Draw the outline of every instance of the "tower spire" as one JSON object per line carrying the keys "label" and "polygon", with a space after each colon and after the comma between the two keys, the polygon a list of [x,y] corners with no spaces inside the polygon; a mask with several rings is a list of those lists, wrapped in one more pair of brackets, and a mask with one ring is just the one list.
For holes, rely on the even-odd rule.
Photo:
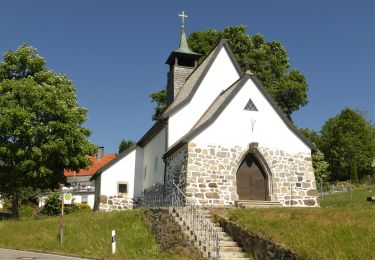
{"label": "tower spire", "polygon": [[180,16],[182,20],[181,27],[181,35],[180,40],[179,47],[176,51],[184,53],[192,53],[192,52],[188,46],[187,39],[185,32],[185,18],[189,17],[185,14],[185,13],[183,10],[181,14],[178,14],[178,16]]}
{"label": "tower spire", "polygon": [[200,54],[194,52],[189,49],[185,32],[185,18],[188,17],[183,10],[182,13],[177,15],[182,19],[181,28],[181,35],[178,49],[172,51],[166,62],[166,64],[170,65],[170,70],[168,74],[167,97],[167,102],[168,104],[172,103],[174,99],[184,85],[185,81],[194,70],[197,66],[197,62],[200,56]]}

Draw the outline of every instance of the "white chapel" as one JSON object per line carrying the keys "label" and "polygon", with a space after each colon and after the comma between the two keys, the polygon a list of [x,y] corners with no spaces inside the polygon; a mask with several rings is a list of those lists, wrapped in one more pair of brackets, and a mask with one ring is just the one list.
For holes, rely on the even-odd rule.
{"label": "white chapel", "polygon": [[166,62],[169,67],[167,91],[168,105],[163,115],[145,134],[139,141],[96,172],[92,178],[95,182],[95,208],[101,210],[115,210],[132,208],[134,199],[141,195],[143,191],[173,181],[185,194],[187,198],[198,205],[207,206],[235,206],[247,201],[261,201],[279,204],[283,206],[318,206],[316,184],[312,164],[311,153],[318,149],[307,138],[303,136],[282,111],[258,79],[249,71],[243,72],[237,62],[227,42],[224,38],[198,66],[199,54],[191,51],[188,46],[183,22],[179,47],[170,54]]}

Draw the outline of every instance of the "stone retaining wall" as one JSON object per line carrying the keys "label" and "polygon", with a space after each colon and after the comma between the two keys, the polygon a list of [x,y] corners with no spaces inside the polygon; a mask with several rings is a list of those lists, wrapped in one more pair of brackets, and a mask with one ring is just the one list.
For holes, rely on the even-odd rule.
{"label": "stone retaining wall", "polygon": [[[186,187],[185,191],[188,198],[200,205],[209,206],[224,206],[233,205],[235,201],[239,199],[237,193],[236,172],[242,160],[251,148],[244,149],[238,146],[230,148],[226,147],[210,145],[207,147],[200,147],[193,143],[189,143],[167,159],[167,176],[178,178],[183,187]],[[269,181],[268,186],[270,200],[279,202],[284,205],[303,206],[318,206],[316,184],[312,166],[311,153],[299,153],[293,154],[280,150],[263,147],[256,147],[252,152],[264,166],[265,173],[267,172]],[[184,160],[183,159],[187,160],[187,165],[183,164],[179,166]]]}
{"label": "stone retaining wall", "polygon": [[122,195],[110,196],[100,195],[99,200],[100,200],[99,205],[99,211],[107,211],[105,212],[112,211],[116,211],[133,209],[133,199]]}
{"label": "stone retaining wall", "polygon": [[200,252],[187,240],[183,237],[185,236],[171,215],[169,214],[168,209],[152,208],[143,211],[143,215],[151,227],[154,234],[157,242],[160,246],[163,249],[178,256],[179,257],[194,260],[202,259]]}
{"label": "stone retaining wall", "polygon": [[235,223],[219,217],[215,215],[215,218],[219,218],[220,225],[224,230],[227,233],[232,237],[235,242],[244,249],[244,251],[252,255],[256,259],[303,259],[292,251],[272,241],[263,238],[256,234],[247,231],[242,228]]}

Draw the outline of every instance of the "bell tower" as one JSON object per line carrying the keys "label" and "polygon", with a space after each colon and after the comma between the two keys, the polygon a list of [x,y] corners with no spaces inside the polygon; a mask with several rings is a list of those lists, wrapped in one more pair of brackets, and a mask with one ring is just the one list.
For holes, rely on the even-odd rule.
{"label": "bell tower", "polygon": [[182,18],[181,33],[179,48],[171,52],[171,53],[166,62],[170,67],[168,74],[167,95],[167,105],[171,104],[181,89],[185,82],[185,81],[197,66],[197,61],[201,55],[192,51],[189,49],[185,32],[185,28],[184,21],[188,16],[182,10],[182,13],[178,15]]}

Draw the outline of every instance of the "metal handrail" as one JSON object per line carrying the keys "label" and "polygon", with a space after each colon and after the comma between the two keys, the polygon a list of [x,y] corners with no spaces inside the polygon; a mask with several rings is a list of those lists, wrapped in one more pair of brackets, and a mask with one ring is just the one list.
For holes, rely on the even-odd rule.
{"label": "metal handrail", "polygon": [[[219,259],[220,257],[220,238],[218,233],[213,226],[202,214],[198,207],[192,202],[189,199],[184,193],[172,180],[163,185],[159,184],[150,189],[144,191],[143,196],[143,206],[148,207],[166,207],[172,206],[179,214],[182,220],[187,223],[195,235],[199,236],[202,244],[207,248],[215,252],[214,258]],[[160,196],[162,192],[163,196]]]}

